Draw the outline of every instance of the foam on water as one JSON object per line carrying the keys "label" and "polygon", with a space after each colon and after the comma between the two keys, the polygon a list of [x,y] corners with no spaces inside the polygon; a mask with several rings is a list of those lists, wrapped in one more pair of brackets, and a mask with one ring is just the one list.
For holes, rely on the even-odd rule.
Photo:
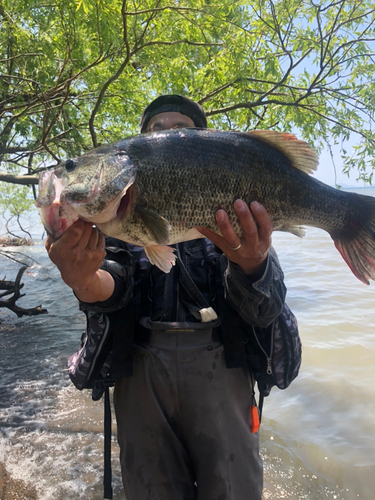
{"label": "foam on water", "polygon": [[[261,431],[262,454],[265,468],[265,499],[305,499],[372,500],[375,489],[375,384],[375,322],[374,318],[375,282],[368,288],[356,279],[346,265],[327,234],[317,229],[308,228],[306,237],[301,240],[292,235],[275,233],[273,240],[283,268],[288,289],[287,302],[298,318],[303,345],[303,362],[300,375],[286,391],[273,390],[265,402]],[[42,242],[32,247],[22,248],[22,252],[36,260],[23,276],[25,297],[18,302],[24,307],[34,307],[40,303],[49,310],[48,315],[17,319],[11,312],[0,310],[0,353],[2,377],[0,383],[0,457],[11,474],[36,486],[41,500],[102,499],[103,410],[101,401],[93,403],[88,391],[79,392],[70,383],[65,370],[66,358],[77,349],[84,324],[84,315],[78,311],[76,301],[47,257]],[[113,447],[114,499],[123,500],[116,440],[114,428]],[[19,268],[17,264],[0,256],[1,273],[11,280]]]}
{"label": "foam on water", "polygon": [[[2,375],[0,385],[0,459],[14,478],[26,481],[37,489],[40,500],[102,499],[103,447],[103,413],[102,402],[93,402],[88,392],[79,392],[70,384],[65,368],[67,357],[77,349],[81,332],[84,327],[84,316],[77,308],[77,301],[62,282],[57,271],[46,256],[42,243],[31,247],[23,247],[21,252],[33,257],[38,263],[32,262],[22,280],[26,296],[17,302],[22,307],[34,307],[40,303],[49,310],[50,314],[20,319],[8,311],[1,309],[0,342],[0,352],[2,367]],[[123,499],[118,461],[118,451],[114,432],[113,443],[113,483],[116,500]],[[1,258],[1,272],[7,274],[9,279],[17,274],[19,266],[11,260]]]}

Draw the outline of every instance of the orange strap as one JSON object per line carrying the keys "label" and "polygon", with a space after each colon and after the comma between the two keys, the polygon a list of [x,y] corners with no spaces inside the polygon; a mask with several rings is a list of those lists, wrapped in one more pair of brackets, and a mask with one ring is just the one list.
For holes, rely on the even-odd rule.
{"label": "orange strap", "polygon": [[254,433],[258,432],[260,425],[258,409],[256,406],[252,405],[250,409],[251,419],[251,432]]}

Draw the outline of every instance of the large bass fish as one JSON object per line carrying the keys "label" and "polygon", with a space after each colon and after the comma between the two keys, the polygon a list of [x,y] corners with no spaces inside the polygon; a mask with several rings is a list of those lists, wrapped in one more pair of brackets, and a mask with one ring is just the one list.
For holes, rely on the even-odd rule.
{"label": "large bass fish", "polygon": [[92,222],[105,234],[133,244],[143,246],[150,261],[168,273],[175,260],[174,249],[167,245],[203,236],[195,228],[201,225],[219,233],[215,220],[215,212],[220,208],[226,210],[235,229],[241,234],[241,230],[232,204],[239,198],[247,202],[258,201],[266,208],[271,218],[274,230],[287,231],[302,236],[301,224],[323,229],[329,233],[342,256],[356,277],[366,284],[375,277],[375,198],[336,190],[307,175],[317,168],[318,158],[313,149],[293,135],[269,131],[255,131],[247,133],[227,132],[202,129],[182,129],[135,136],[97,148],[77,158],[69,160],[41,174],[39,184],[39,195],[36,203],[47,233],[56,239],[79,218]]}

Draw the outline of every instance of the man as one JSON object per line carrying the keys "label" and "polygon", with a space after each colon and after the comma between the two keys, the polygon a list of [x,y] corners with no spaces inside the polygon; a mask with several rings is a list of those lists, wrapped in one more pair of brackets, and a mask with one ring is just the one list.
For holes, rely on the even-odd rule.
{"label": "man", "polygon": [[[216,218],[222,237],[204,227],[199,229],[204,238],[175,245],[180,263],[167,274],[150,265],[142,248],[107,238],[107,247],[111,259],[106,259],[105,238],[90,224],[79,220],[55,243],[48,237],[46,247],[52,261],[57,265],[66,284],[73,289],[83,310],[101,311],[113,315],[115,327],[114,354],[123,360],[123,371],[114,369],[117,376],[114,395],[123,482],[127,500],[225,500],[261,500],[263,479],[258,432],[253,432],[254,383],[250,367],[239,358],[238,353],[243,349],[245,330],[251,330],[251,325],[266,329],[279,316],[284,305],[286,291],[281,270],[275,253],[271,246],[272,223],[265,209],[254,200],[249,206],[242,200],[235,200],[234,207],[243,231],[242,235],[236,234],[225,211],[218,210]],[[205,112],[197,103],[180,96],[161,96],[146,108],[141,121],[141,133],[151,133],[174,128],[207,127]],[[196,312],[194,293],[188,293],[186,279],[196,285],[203,299],[218,312],[219,319],[203,324]],[[190,278],[183,278],[185,268]]]}

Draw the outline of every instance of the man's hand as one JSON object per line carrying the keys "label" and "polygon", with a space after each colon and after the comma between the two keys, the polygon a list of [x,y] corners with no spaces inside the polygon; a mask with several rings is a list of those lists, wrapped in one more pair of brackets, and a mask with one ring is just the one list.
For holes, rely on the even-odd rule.
{"label": "man's hand", "polygon": [[223,237],[219,235],[207,228],[199,227],[197,229],[223,251],[229,260],[239,265],[246,275],[258,275],[264,271],[265,263],[271,245],[272,225],[271,220],[265,208],[257,202],[251,202],[250,207],[242,200],[236,200],[234,204],[234,209],[237,215],[243,231],[242,237],[238,236],[229,220],[227,213],[221,209],[216,212],[216,221]]}
{"label": "man's hand", "polygon": [[106,254],[104,236],[95,228],[89,223],[79,219],[63,234],[59,240],[55,241],[48,235],[45,246],[50,259],[59,269],[63,280],[68,286],[72,288],[80,300],[86,302],[94,302],[106,300],[112,295],[114,288],[114,281],[111,275],[105,271],[99,269]]}

